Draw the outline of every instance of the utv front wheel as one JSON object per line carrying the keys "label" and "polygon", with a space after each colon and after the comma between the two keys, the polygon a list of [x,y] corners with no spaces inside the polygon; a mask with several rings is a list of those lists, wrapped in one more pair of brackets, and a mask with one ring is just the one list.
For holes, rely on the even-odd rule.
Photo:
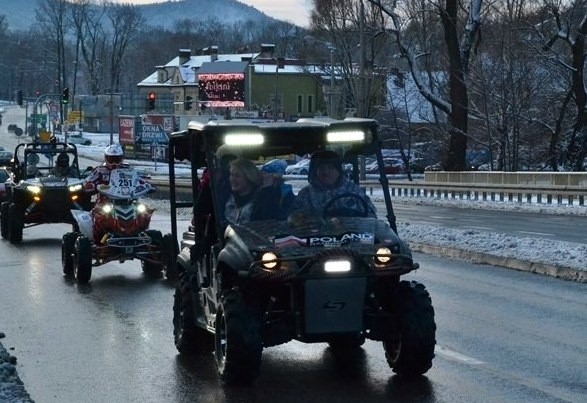
{"label": "utv front wheel", "polygon": [[69,277],[73,276],[74,272],[74,253],[75,243],[77,235],[75,232],[68,232],[63,235],[62,240],[62,262],[63,272],[65,276]]}
{"label": "utv front wheel", "polygon": [[84,236],[80,236],[75,240],[74,253],[74,274],[76,279],[79,284],[85,284],[90,281],[92,273],[92,261],[90,240]]}
{"label": "utv front wheel", "polygon": [[229,290],[222,295],[216,314],[215,332],[215,357],[219,373],[223,381],[228,384],[243,384],[250,383],[259,376],[262,352],[261,325],[260,313],[256,307],[248,305],[239,291]]}
{"label": "utv front wheel", "polygon": [[193,294],[187,273],[182,272],[179,277],[174,295],[173,316],[174,338],[176,347],[179,352],[183,354],[192,354],[204,352],[210,352],[214,349],[213,336],[210,332],[196,325],[198,319],[195,310],[194,312]]}
{"label": "utv front wheel", "polygon": [[9,219],[9,209],[10,203],[8,202],[2,202],[0,206],[0,234],[2,238],[7,239],[8,239],[9,233],[9,229],[8,225]]}
{"label": "utv front wheel", "polygon": [[397,325],[398,333],[384,335],[383,345],[386,359],[393,372],[403,376],[410,377],[420,376],[425,373],[431,368],[434,355],[436,326],[434,316],[434,311],[429,293],[421,283],[402,281],[399,285],[394,304],[394,315],[398,321]]}
{"label": "utv front wheel", "polygon": [[9,240],[12,244],[16,244],[22,242],[24,223],[24,219],[23,214],[19,207],[13,203],[9,205],[8,219],[8,232]]}

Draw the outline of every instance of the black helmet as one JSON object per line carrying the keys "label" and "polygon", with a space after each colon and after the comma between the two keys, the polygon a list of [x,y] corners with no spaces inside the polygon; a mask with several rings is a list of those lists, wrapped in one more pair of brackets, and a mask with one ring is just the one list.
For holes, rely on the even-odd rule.
{"label": "black helmet", "polygon": [[320,165],[326,164],[330,164],[334,166],[338,172],[342,174],[343,171],[342,166],[342,161],[338,154],[331,150],[323,150],[314,152],[311,156],[309,167],[308,181],[312,183],[315,178],[317,169]]}
{"label": "black helmet", "polygon": [[57,166],[62,167],[68,167],[69,165],[69,157],[67,153],[62,152],[62,153],[59,154],[57,158]]}

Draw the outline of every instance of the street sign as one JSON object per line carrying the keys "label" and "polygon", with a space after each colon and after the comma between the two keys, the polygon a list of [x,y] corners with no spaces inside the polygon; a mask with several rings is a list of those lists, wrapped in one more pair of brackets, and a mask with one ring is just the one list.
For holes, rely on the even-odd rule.
{"label": "street sign", "polygon": [[33,124],[41,124],[45,123],[47,118],[46,114],[31,114],[30,118],[29,116],[29,121]]}

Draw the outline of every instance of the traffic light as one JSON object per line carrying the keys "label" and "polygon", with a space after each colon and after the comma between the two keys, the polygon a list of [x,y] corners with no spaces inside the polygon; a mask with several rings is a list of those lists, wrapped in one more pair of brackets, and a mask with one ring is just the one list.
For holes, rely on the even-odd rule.
{"label": "traffic light", "polygon": [[68,104],[69,102],[69,89],[68,87],[64,87],[62,93],[62,103],[64,104]]}
{"label": "traffic light", "polygon": [[23,94],[22,90],[18,90],[17,93],[17,102],[19,106],[22,106],[23,104]]}
{"label": "traffic light", "polygon": [[154,110],[155,108],[156,95],[154,92],[150,92],[148,95],[148,110]]}
{"label": "traffic light", "polygon": [[185,98],[184,109],[187,110],[191,110],[192,108],[192,96],[186,96]]}

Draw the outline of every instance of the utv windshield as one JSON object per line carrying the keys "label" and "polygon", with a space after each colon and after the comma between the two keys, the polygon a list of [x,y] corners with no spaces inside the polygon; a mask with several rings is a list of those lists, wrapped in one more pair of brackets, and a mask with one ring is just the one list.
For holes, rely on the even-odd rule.
{"label": "utv windshield", "polygon": [[[295,243],[311,246],[341,245],[348,242],[372,244],[374,219],[377,215],[372,201],[358,184],[360,158],[371,133],[363,128],[352,130],[317,130],[314,136],[307,133],[288,133],[286,128],[280,132],[267,132],[251,130],[235,130],[222,136],[215,136],[213,140],[222,140],[218,147],[209,147],[206,157],[208,165],[202,181],[210,185],[216,218],[222,232],[227,226],[247,227],[263,238],[273,237],[271,242],[285,245]],[[348,218],[358,222],[363,219],[364,228],[358,228],[348,231],[336,227],[334,218]],[[307,171],[301,172],[290,169],[306,159]],[[322,239],[315,239],[310,235],[323,235]],[[308,141],[302,142],[305,134]],[[256,224],[264,221],[270,224]]]}

